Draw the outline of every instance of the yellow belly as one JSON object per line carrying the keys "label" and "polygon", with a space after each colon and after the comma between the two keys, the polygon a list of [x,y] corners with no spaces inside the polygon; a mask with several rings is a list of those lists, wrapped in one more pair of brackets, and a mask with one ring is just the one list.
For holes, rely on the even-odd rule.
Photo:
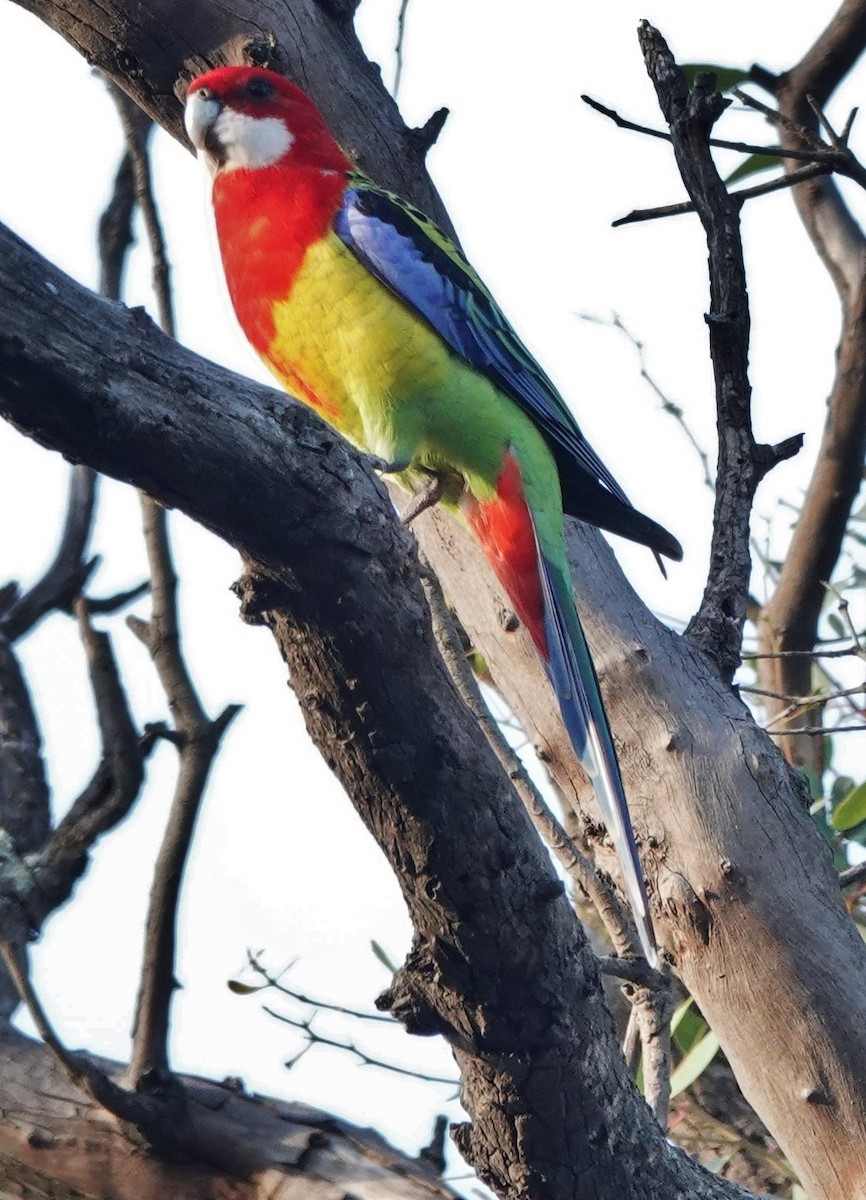
{"label": "yellow belly", "polygon": [[453,357],[436,334],[385,288],[355,258],[333,234],[309,249],[289,296],[274,306],[275,335],[263,358],[285,386],[314,408],[355,445],[392,463],[414,457],[425,438],[425,415],[444,389],[453,370]]}
{"label": "yellow belly", "polygon": [[[332,233],[309,249],[288,297],[274,304],[274,338],[262,357],[288,390],[306,402],[357,447],[400,469],[413,465],[397,480],[413,491],[418,481],[416,470],[435,472],[449,481],[445,498],[455,504],[464,487],[480,502],[494,494],[507,450],[513,451],[521,465],[536,464],[526,481],[528,497],[538,517],[543,519],[551,497],[557,497],[553,515],[561,524],[556,471],[549,450],[537,428],[513,400],[451,350],[429,326],[376,279]],[[546,486],[535,496],[537,480]]]}

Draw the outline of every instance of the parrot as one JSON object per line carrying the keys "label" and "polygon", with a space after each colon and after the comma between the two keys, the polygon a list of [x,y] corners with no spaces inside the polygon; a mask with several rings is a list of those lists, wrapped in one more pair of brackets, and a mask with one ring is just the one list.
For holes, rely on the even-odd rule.
{"label": "parrot", "polygon": [[618,854],[623,882],[645,957],[655,967],[658,956],[645,885],[611,732],[590,653],[577,613],[566,552],[564,513],[647,546],[656,554],[680,561],[682,546],[663,527],[634,508],[587,441],[565,402],[513,329],[482,281],[454,242],[421,211],[363,175],[336,141],[313,101],[290,80],[264,67],[227,66],[210,70],[192,79],[185,106],[185,131],[210,175],[217,237],[230,299],[246,338],[280,383],[413,494],[412,516],[439,500],[471,529],[547,670],[574,753],[593,784],[600,811]]}

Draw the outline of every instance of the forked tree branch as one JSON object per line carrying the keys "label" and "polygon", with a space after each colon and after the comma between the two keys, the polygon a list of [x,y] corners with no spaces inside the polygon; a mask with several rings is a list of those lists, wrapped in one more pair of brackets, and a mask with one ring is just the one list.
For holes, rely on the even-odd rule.
{"label": "forked tree branch", "polygon": [[769,469],[793,450],[757,445],[752,433],[748,360],[750,321],[737,201],[731,198],[714,164],[709,144],[710,131],[728,103],[707,80],[690,91],[662,36],[646,21],[638,28],[645,61],[670,132],[678,168],[704,228],[709,250],[710,310],[706,317],[716,386],[717,423],[719,443],[713,530],[709,572],[700,608],[691,621],[685,634],[715,663],[724,679],[730,681],[739,665],[751,566],[750,528],[752,504],[758,484]]}

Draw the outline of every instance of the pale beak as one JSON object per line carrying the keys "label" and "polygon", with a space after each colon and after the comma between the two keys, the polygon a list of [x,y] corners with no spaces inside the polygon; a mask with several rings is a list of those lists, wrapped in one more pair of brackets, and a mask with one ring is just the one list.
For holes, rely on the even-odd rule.
{"label": "pale beak", "polygon": [[190,94],[185,108],[184,123],[188,136],[198,152],[219,162],[222,156],[222,147],[212,134],[212,129],[222,110],[222,104],[206,87],[194,91]]}

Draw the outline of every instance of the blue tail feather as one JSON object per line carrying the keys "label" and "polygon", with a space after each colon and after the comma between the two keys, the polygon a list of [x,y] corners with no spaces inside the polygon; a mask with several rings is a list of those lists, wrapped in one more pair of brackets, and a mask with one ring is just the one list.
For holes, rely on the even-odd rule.
{"label": "blue tail feather", "polygon": [[625,888],[645,957],[651,966],[657,966],[658,956],[648,904],[644,879],[633,833],[615,751],[590,653],[571,597],[570,586],[538,547],[538,561],[544,600],[545,626],[549,655],[547,670],[556,693],[565,727],[573,746],[593,785],[601,813],[617,852]]}

